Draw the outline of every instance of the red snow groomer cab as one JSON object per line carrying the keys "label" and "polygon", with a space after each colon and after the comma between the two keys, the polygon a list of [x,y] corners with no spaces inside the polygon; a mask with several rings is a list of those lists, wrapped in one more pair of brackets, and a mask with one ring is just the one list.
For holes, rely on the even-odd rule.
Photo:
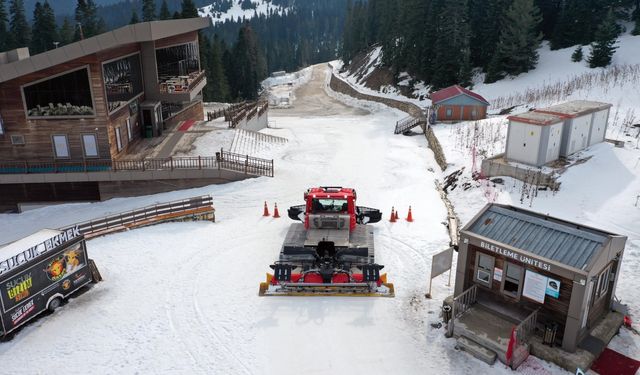
{"label": "red snow groomer cab", "polygon": [[386,275],[379,272],[384,266],[375,263],[374,250],[373,229],[367,223],[375,223],[381,220],[381,213],[378,209],[356,206],[356,191],[350,188],[334,187],[309,188],[304,194],[305,204],[288,208],[288,217],[302,222],[292,224],[288,231],[277,262],[270,266],[274,270],[273,274],[268,273],[266,282],[260,283],[259,296],[266,296],[394,296],[394,285],[386,282]]}

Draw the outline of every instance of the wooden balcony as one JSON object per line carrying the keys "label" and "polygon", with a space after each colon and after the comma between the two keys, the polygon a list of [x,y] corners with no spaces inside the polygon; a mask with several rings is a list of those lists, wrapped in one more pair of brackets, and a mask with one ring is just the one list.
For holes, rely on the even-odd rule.
{"label": "wooden balcony", "polygon": [[206,75],[204,70],[184,76],[180,76],[168,78],[159,83],[159,93],[161,101],[174,102],[188,102],[193,100],[202,90],[206,85]]}

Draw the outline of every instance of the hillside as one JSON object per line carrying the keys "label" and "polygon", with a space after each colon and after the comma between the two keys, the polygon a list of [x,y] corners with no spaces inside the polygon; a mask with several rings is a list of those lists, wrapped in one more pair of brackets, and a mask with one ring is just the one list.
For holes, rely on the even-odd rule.
{"label": "hillside", "polygon": [[280,15],[285,14],[292,9],[288,4],[280,2],[268,0],[219,0],[198,9],[200,17],[211,17],[213,23],[223,23],[228,20],[232,21],[245,20],[249,20],[256,16],[261,15],[268,17],[275,14]]}

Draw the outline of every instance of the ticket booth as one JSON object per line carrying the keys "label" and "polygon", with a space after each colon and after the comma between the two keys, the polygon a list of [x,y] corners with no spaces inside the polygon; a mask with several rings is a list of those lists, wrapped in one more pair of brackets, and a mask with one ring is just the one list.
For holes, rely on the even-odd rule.
{"label": "ticket booth", "polygon": [[[455,314],[454,330],[468,329],[461,335],[478,335],[479,342],[495,333],[496,345],[492,348],[504,362],[504,345],[510,340],[511,328],[526,326],[527,332],[517,332],[523,339],[528,334],[542,336],[548,327],[554,327],[553,344],[568,352],[575,352],[578,345],[601,319],[611,311],[617,281],[619,275],[626,237],[507,205],[488,204],[460,231],[459,248],[455,283],[454,302],[464,300],[464,305],[458,304]],[[484,323],[475,331],[469,328],[475,322],[484,322],[488,320],[495,323],[493,332],[481,333],[489,325]],[[483,319],[473,319],[474,314],[482,315]],[[500,327],[500,321],[504,321],[504,327]]]}

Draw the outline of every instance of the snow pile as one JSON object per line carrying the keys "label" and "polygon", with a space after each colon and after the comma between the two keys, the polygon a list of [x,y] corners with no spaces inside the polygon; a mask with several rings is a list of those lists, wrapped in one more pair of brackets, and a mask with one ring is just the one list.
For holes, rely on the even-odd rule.
{"label": "snow pile", "polygon": [[272,4],[271,0],[251,0],[253,8],[247,9],[242,9],[243,0],[228,0],[227,2],[223,1],[219,1],[203,7],[198,10],[200,17],[210,17],[214,25],[218,23],[223,23],[228,20],[233,21],[248,20],[259,15],[264,15],[269,16],[273,14],[287,14],[292,8]]}
{"label": "snow pile", "polygon": [[268,92],[269,98],[269,103],[272,107],[281,108],[288,108],[292,106],[295,101],[295,89],[308,82],[311,78],[312,67],[308,67],[299,71],[270,77],[264,80],[261,85]]}

